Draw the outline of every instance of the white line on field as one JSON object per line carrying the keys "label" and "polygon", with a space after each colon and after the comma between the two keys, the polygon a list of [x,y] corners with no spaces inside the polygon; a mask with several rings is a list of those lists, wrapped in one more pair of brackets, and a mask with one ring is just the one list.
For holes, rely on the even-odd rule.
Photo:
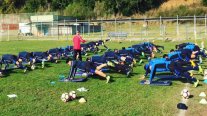
{"label": "white line on field", "polygon": [[[184,110],[180,109],[178,115],[179,116],[185,116],[187,111],[188,110]],[[187,106],[188,99],[186,99],[182,97],[181,102],[182,103],[183,103]],[[187,84],[186,82],[185,87],[184,89],[190,90],[189,89],[190,84],[188,82]]]}

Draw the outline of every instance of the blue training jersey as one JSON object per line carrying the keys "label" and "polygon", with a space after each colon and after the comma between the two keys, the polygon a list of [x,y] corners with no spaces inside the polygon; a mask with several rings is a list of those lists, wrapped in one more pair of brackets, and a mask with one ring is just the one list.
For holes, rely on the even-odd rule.
{"label": "blue training jersey", "polygon": [[182,49],[188,49],[192,51],[193,51],[193,50],[195,47],[195,45],[191,44],[186,46]]}

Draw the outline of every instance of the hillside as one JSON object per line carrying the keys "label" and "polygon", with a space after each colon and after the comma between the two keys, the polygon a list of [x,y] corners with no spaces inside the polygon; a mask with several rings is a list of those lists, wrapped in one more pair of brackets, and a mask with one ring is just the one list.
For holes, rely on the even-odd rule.
{"label": "hillside", "polygon": [[201,0],[167,0],[169,1],[165,2],[162,4],[161,5],[158,10],[169,10],[173,8],[175,9],[182,5],[185,6],[201,6]]}
{"label": "hillside", "polygon": [[207,14],[207,7],[203,5],[202,4],[202,0],[169,0],[165,2],[160,5],[159,8],[152,9],[148,11],[144,14],[141,16],[153,17],[157,17],[161,16],[165,17],[169,17],[173,16],[173,17],[178,15],[181,16],[189,16],[198,15],[198,16]]}

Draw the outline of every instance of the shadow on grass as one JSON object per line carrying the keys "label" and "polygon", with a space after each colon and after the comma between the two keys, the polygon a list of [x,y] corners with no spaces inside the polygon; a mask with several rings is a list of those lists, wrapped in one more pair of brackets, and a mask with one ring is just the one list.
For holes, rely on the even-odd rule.
{"label": "shadow on grass", "polygon": [[173,75],[171,74],[173,73],[162,73],[160,74],[155,76],[156,80],[155,78],[155,81],[179,81],[183,83],[191,83],[190,80],[186,79],[188,78],[181,77],[177,77]]}
{"label": "shadow on grass", "polygon": [[[11,73],[18,73],[27,74],[25,73],[24,73],[22,69],[14,68],[16,69],[9,69],[1,71],[3,72],[3,74],[2,78],[4,78],[9,77]],[[19,72],[20,69],[22,72]]]}
{"label": "shadow on grass", "polygon": [[[105,80],[106,82],[106,78],[98,76],[99,75],[94,75],[88,78],[94,79],[104,80],[103,81]],[[110,83],[116,82],[115,81],[115,79],[114,81],[112,76],[110,76]]]}

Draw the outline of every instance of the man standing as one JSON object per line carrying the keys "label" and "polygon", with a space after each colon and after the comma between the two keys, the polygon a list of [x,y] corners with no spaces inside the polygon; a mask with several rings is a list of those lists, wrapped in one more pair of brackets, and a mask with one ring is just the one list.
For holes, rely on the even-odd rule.
{"label": "man standing", "polygon": [[73,38],[73,48],[74,52],[73,55],[73,60],[76,60],[78,54],[78,58],[81,62],[82,61],[81,50],[80,42],[81,43],[87,42],[85,40],[84,41],[80,35],[79,31],[77,31],[75,36]]}

